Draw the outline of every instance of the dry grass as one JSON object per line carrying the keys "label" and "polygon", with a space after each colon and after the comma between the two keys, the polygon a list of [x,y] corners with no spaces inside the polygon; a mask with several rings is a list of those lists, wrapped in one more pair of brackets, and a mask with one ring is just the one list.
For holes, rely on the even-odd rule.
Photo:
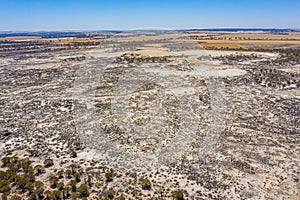
{"label": "dry grass", "polygon": [[269,45],[267,46],[278,45],[300,45],[300,40],[298,41],[299,40],[292,41],[294,40],[195,40],[198,42],[205,48],[206,47],[210,47],[221,48],[219,47],[227,48],[225,47],[232,48],[247,48],[254,45],[260,46]]}
{"label": "dry grass", "polygon": [[170,52],[165,48],[155,47],[142,47],[144,48],[140,48],[135,51],[129,53],[134,53],[141,54],[143,56],[157,57],[172,56],[177,56],[177,54]]}
{"label": "dry grass", "polygon": [[[257,32],[255,33],[203,33],[175,34],[151,35],[141,35],[137,36],[127,35],[121,35],[124,37],[116,37],[110,40],[123,42],[134,41],[145,41],[154,40],[169,39],[173,39],[174,42],[179,41],[184,41],[179,37],[186,36],[196,36],[199,38],[194,38],[195,44],[198,43],[204,48],[216,48],[243,49],[247,49],[250,47],[269,48],[281,46],[294,45],[300,45],[300,33],[294,33],[276,34]],[[148,45],[153,47],[157,44],[152,44]]]}
{"label": "dry grass", "polygon": [[265,33],[261,33],[257,32],[259,33],[212,33],[202,34],[204,33],[196,34],[187,34],[190,36],[195,36],[202,37],[206,39],[212,39],[217,40],[221,39],[232,40],[300,40],[300,33],[298,32],[281,34]]}
{"label": "dry grass", "polygon": [[291,196],[290,199],[293,200],[300,200],[300,197],[296,196]]}
{"label": "dry grass", "polygon": [[145,44],[145,47],[151,47],[158,48],[162,47],[162,45],[160,44],[153,43],[155,44]]}
{"label": "dry grass", "polygon": [[56,38],[52,39],[41,40],[39,41],[47,42],[63,44],[81,43],[92,42],[101,42],[104,40],[102,39],[86,38]]}
{"label": "dry grass", "polygon": [[260,47],[261,48],[265,48],[265,47],[269,48],[273,46],[279,46],[296,45],[296,46],[300,45],[300,32],[294,33],[276,34],[266,33],[262,33],[258,32],[256,33],[201,33],[197,34],[193,33],[187,34],[189,36],[193,38],[205,48],[227,48],[236,49],[241,48],[246,49],[252,46]]}
{"label": "dry grass", "polygon": [[222,40],[217,41],[215,40],[210,41],[208,40],[197,40],[202,47],[205,48],[213,47],[214,48],[233,48],[235,49],[243,47],[244,46],[240,46],[242,45],[236,42],[230,42]]}
{"label": "dry grass", "polygon": [[[208,49],[210,48],[215,49],[227,48],[230,49],[247,49],[255,47],[256,48],[284,48],[287,46],[300,46],[300,33],[298,32],[279,34],[275,34],[259,32],[252,33],[248,32],[241,33],[215,32],[208,32],[204,33],[192,33],[182,34],[178,33],[157,35],[144,35],[146,34],[136,36],[130,33],[120,34],[114,37],[105,40],[123,42],[134,41],[152,41],[154,42],[145,46],[155,48],[160,48],[161,44],[156,43],[156,41],[167,39],[171,39],[175,42],[181,42],[185,41],[181,36],[191,36],[194,40],[194,47],[198,44],[202,47]],[[50,38],[46,39],[39,36],[12,36],[10,37],[6,37],[0,38],[0,40],[23,41],[27,40],[40,42],[51,43],[62,45],[66,45],[78,43],[98,43],[104,41],[104,39],[100,38],[88,38],[90,37],[82,38]],[[187,46],[189,41],[187,39]]]}

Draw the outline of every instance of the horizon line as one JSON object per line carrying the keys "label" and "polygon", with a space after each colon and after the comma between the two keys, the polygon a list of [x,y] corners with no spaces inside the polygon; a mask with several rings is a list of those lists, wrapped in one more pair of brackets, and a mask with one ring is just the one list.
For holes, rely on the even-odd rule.
{"label": "horizon line", "polygon": [[296,31],[300,31],[300,28],[293,28],[279,27],[281,28],[275,27],[214,27],[194,28],[173,28],[153,27],[147,27],[143,28],[134,28],[114,29],[64,29],[60,29],[54,30],[56,29],[52,29],[46,30],[48,29],[32,30],[0,30],[0,33],[25,33],[52,32],[95,32],[116,31],[133,31],[146,30],[150,30],[155,31],[153,30],[161,31],[165,30],[166,31],[175,31],[196,30],[254,30],[252,31],[259,30],[285,30]]}

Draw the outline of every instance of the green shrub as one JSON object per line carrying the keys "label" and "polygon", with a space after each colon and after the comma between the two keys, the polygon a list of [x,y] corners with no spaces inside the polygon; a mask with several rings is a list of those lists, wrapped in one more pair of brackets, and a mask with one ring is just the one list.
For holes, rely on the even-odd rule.
{"label": "green shrub", "polygon": [[72,158],[76,158],[77,156],[77,154],[75,150],[72,150],[71,155]]}
{"label": "green shrub", "polygon": [[115,191],[111,188],[110,188],[107,193],[107,195],[109,199],[113,199],[115,194]]}
{"label": "green shrub", "polygon": [[57,187],[58,179],[59,181],[58,177],[54,176],[52,177],[51,178],[50,176],[49,181],[51,185],[51,188],[56,188]]}
{"label": "green shrub", "polygon": [[4,192],[4,194],[2,194],[2,200],[7,200],[7,196]]}
{"label": "green shrub", "polygon": [[113,179],[113,173],[110,171],[105,173],[106,181],[107,182],[111,182]]}
{"label": "green shrub", "polygon": [[64,170],[61,170],[57,172],[58,178],[60,179],[64,178]]}
{"label": "green shrub", "polygon": [[57,190],[53,190],[50,195],[50,198],[53,199],[61,199],[61,195],[62,195],[61,191]]}
{"label": "green shrub", "polygon": [[88,197],[89,193],[89,189],[87,185],[85,184],[81,184],[77,189],[76,191],[80,194],[80,197]]}
{"label": "green shrub", "polygon": [[26,184],[30,181],[29,180],[22,176],[18,175],[16,175],[15,180],[16,185],[17,189],[19,189],[23,191],[24,192]]}
{"label": "green shrub", "polygon": [[0,193],[6,194],[10,194],[9,193],[11,189],[8,185],[4,186],[0,188]]}
{"label": "green shrub", "polygon": [[66,178],[70,179],[71,177],[72,179],[72,171],[69,169],[68,168],[65,172]]}
{"label": "green shrub", "polygon": [[76,173],[72,176],[75,178],[76,182],[80,182],[80,174],[78,173]]}
{"label": "green shrub", "polygon": [[54,164],[52,159],[48,158],[49,159],[45,159],[44,164],[44,166],[48,168],[49,167],[53,166]]}
{"label": "green shrub", "polygon": [[72,199],[74,200],[78,199],[80,195],[78,194],[80,193],[72,193],[71,196]]}
{"label": "green shrub", "polygon": [[71,186],[72,193],[73,192],[77,191],[76,190],[76,185],[78,183],[74,180],[72,180],[67,184]]}
{"label": "green shrub", "polygon": [[151,188],[151,183],[149,179],[147,178],[141,180],[142,184],[142,189],[145,190],[150,190]]}
{"label": "green shrub", "polygon": [[57,185],[57,188],[60,190],[64,189],[64,183],[63,182],[59,182]]}
{"label": "green shrub", "polygon": [[183,200],[184,198],[184,192],[182,190],[178,190],[174,192],[173,191],[172,197],[177,200]]}
{"label": "green shrub", "polygon": [[44,167],[40,165],[36,165],[34,168],[34,172],[36,176],[38,176],[45,173],[45,171]]}

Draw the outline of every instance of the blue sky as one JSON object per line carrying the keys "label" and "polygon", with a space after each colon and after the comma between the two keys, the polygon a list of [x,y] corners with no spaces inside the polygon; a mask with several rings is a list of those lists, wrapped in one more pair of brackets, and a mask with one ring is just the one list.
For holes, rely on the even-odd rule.
{"label": "blue sky", "polygon": [[230,27],[285,28],[300,28],[300,0],[222,0],[174,0],[170,1],[164,0],[109,0],[105,1],[101,0],[0,0],[0,30],[5,31],[10,30],[14,31],[65,30],[91,30],[126,29],[157,27],[168,28],[209,28]]}

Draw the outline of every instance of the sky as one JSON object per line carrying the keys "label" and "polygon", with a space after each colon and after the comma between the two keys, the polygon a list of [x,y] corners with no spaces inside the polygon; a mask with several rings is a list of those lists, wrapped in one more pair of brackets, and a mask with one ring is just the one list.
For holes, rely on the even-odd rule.
{"label": "sky", "polygon": [[192,28],[296,28],[300,28],[300,0],[222,0],[154,0],[98,0],[0,0],[0,31],[52,31],[75,30],[119,30],[149,28],[183,29]]}

